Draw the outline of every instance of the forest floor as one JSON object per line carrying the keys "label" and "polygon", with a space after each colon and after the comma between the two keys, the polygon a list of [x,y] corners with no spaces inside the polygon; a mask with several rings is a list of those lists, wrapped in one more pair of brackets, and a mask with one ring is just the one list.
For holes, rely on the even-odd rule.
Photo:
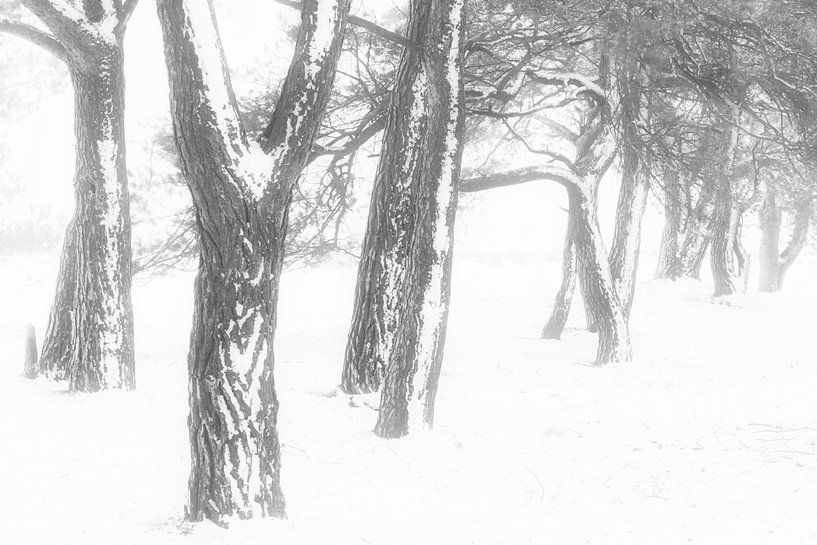
{"label": "forest floor", "polygon": [[785,294],[751,294],[713,303],[708,283],[649,281],[654,256],[646,256],[632,321],[635,361],[594,368],[595,336],[584,331],[581,304],[577,304],[562,341],[538,339],[559,279],[558,252],[494,255],[463,252],[456,257],[452,312],[434,431],[388,442],[372,435],[377,399],[352,399],[336,393],[354,286],[355,266],[351,261],[289,271],[283,279],[276,370],[288,520],[237,522],[228,532],[209,524],[190,525],[182,522],[188,467],[185,354],[191,313],[192,273],[136,280],[134,289],[138,367],[138,391],[67,395],[62,384],[21,378],[24,324],[31,320],[43,333],[57,257],[5,256],[0,263],[0,542],[10,544],[262,543],[337,544],[681,544],[817,543],[817,334],[817,291],[811,282],[817,263],[811,258],[795,265]]}

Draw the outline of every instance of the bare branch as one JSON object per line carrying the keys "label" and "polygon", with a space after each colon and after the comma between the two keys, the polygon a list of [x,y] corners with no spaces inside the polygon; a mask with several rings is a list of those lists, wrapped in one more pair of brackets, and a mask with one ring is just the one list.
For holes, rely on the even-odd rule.
{"label": "bare branch", "polygon": [[[348,22],[353,25],[363,29],[374,35],[378,36],[384,39],[398,44],[404,47],[412,47],[413,43],[404,36],[380,26],[366,19],[352,15],[348,15]],[[277,3],[297,10],[301,10],[301,2],[290,0],[272,0]]]}

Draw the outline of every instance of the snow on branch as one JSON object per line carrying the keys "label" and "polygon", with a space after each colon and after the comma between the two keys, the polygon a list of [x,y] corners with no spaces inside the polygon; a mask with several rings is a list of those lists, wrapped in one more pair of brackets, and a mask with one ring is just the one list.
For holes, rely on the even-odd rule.
{"label": "snow on branch", "polygon": [[66,51],[62,44],[52,35],[31,25],[25,23],[9,20],[0,16],[0,32],[5,32],[22,38],[44,49],[58,58],[62,60],[66,60]]}
{"label": "snow on branch", "polygon": [[582,186],[581,178],[568,169],[552,165],[539,165],[484,175],[462,178],[459,183],[459,192],[476,192],[521,184],[534,181],[552,181],[567,186]]}

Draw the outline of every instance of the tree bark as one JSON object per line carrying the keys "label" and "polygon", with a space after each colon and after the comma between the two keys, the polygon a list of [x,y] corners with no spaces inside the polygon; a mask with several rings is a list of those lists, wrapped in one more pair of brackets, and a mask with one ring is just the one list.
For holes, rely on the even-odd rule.
{"label": "tree bark", "polygon": [[60,261],[56,291],[50,313],[39,362],[39,374],[58,380],[67,379],[67,367],[73,351],[72,339],[74,308],[74,298],[76,287],[77,253],[76,234],[74,229],[75,219],[72,219],[66,230]]}
{"label": "tree bark", "polygon": [[681,220],[681,210],[678,184],[670,182],[666,188],[664,199],[664,225],[660,245],[658,263],[655,275],[655,279],[667,279],[676,280],[679,269],[679,263]]}
{"label": "tree bark", "polygon": [[581,187],[569,187],[570,206],[579,211],[576,225],[575,238],[578,260],[584,275],[587,279],[586,304],[590,306],[598,320],[599,332],[599,341],[596,359],[596,363],[601,364],[612,362],[629,361],[632,356],[627,319],[614,287],[606,252],[597,223],[593,221],[594,200]]}
{"label": "tree bark", "polygon": [[22,4],[41,20],[47,31],[18,22],[3,26],[43,47],[67,63],[74,87],[76,154],[75,194],[76,210],[64,244],[56,293],[44,342],[40,368],[44,374],[57,378],[68,378],[70,390],[91,391],[112,388],[134,388],[133,326],[131,298],[131,260],[129,204],[125,160],[123,42],[127,21],[137,2],[133,0],[120,4],[98,0],[87,0],[78,5],[62,0],[22,0]]}
{"label": "tree bark", "polygon": [[240,122],[210,0],[158,0],[170,86],[174,132],[183,171],[194,201],[200,256],[195,291],[195,309],[188,360],[189,382],[191,465],[186,518],[197,521],[205,518],[226,525],[230,517],[285,516],[285,503],[280,484],[280,446],[277,429],[278,404],[273,377],[273,341],[277,318],[277,299],[284,254],[288,210],[292,188],[301,174],[319,129],[334,78],[349,7],[349,0],[305,0],[301,12],[301,26],[292,62],[269,125],[258,144],[248,141]]}
{"label": "tree bark", "polygon": [[562,275],[560,287],[554,301],[550,318],[544,327],[541,335],[542,339],[560,339],[567,321],[575,289],[577,274],[577,255],[574,242],[575,218],[576,211],[571,207],[569,207],[562,262]]}
{"label": "tree bark", "polygon": [[99,46],[100,50],[94,64],[84,69],[72,70],[75,98],[77,150],[76,205],[74,231],[77,257],[74,277],[65,279],[66,284],[74,281],[71,357],[67,367],[67,376],[71,390],[94,391],[111,388],[132,389],[135,384],[131,290],[131,237],[124,134],[124,75],[121,43],[110,47]]}
{"label": "tree bark", "polygon": [[[404,49],[389,106],[380,161],[376,172],[356,284],[354,306],[341,377],[341,389],[347,393],[366,393],[376,391],[380,388],[398,325],[398,308],[406,272],[410,242],[416,218],[416,195],[425,172],[423,142],[431,121],[426,111],[429,99],[428,76],[422,65],[422,51],[418,46]],[[417,10],[415,6],[411,12],[415,18],[414,25],[409,28],[409,40],[421,39]]]}
{"label": "tree bark", "polygon": [[633,301],[640,253],[642,221],[646,207],[648,191],[645,175],[640,172],[640,159],[635,156],[625,158],[617,208],[613,243],[609,257],[611,274],[616,292],[622,307],[625,317],[629,317]]}
{"label": "tree bark", "polygon": [[435,401],[443,355],[450,295],[453,235],[461,160],[464,113],[462,70],[465,26],[462,0],[412,0],[410,9],[409,38],[418,46],[420,57],[406,51],[396,86],[398,90],[404,83],[422,81],[424,89],[412,86],[415,95],[424,94],[424,108],[409,113],[410,123],[422,116],[426,118],[426,130],[416,144],[420,169],[418,190],[414,197],[417,224],[411,235],[405,284],[402,294],[396,341],[386,369],[378,419],[374,432],[383,437],[393,438],[402,436],[417,428],[429,428],[433,425]]}

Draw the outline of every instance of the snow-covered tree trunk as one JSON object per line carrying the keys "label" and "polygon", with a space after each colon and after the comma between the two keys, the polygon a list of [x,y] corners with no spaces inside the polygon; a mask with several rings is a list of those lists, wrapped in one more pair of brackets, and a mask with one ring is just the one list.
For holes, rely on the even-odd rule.
{"label": "snow-covered tree trunk", "polygon": [[[630,313],[634,295],[641,241],[641,227],[647,201],[648,191],[646,177],[640,170],[640,160],[636,155],[625,159],[617,207],[613,243],[609,257],[611,274],[618,297],[626,318]],[[633,152],[625,152],[625,155],[633,155]]]}
{"label": "snow-covered tree trunk", "polygon": [[[346,349],[340,387],[347,393],[373,392],[379,390],[392,348],[399,320],[398,309],[407,268],[410,241],[417,218],[416,203],[418,188],[426,173],[424,139],[432,122],[427,111],[429,102],[429,75],[423,64],[423,51],[417,46],[404,49],[390,101],[379,164],[376,172],[357,279],[353,313]],[[423,39],[418,25],[422,25],[416,15],[409,29],[409,39]],[[411,14],[418,13],[414,7]]]}
{"label": "snow-covered tree trunk", "polygon": [[647,124],[649,113],[644,102],[641,68],[633,51],[633,6],[629,1],[626,6],[627,29],[625,33],[625,49],[616,62],[618,75],[615,86],[619,99],[619,139],[618,143],[622,177],[616,211],[614,236],[609,259],[612,278],[625,317],[629,317],[634,295],[641,244],[641,229],[648,196],[649,173],[642,157],[644,150],[640,128]]}
{"label": "snow-covered tree trunk", "polygon": [[306,162],[319,129],[333,82],[349,8],[349,0],[305,0],[301,9],[301,26],[293,59],[269,125],[259,143],[248,142],[239,118],[210,0],[158,0],[171,93],[171,111],[181,164],[195,207],[200,254],[188,364],[189,380],[191,467],[186,515],[189,520],[207,519],[226,525],[230,517],[284,516],[285,505],[280,483],[280,445],[276,426],[278,407],[273,378],[273,341],[277,317],[276,310],[291,192]]}
{"label": "snow-covered tree trunk", "polygon": [[66,373],[72,390],[93,391],[111,388],[133,388],[135,383],[131,292],[131,253],[129,205],[125,159],[124,122],[124,75],[121,43],[108,47],[100,46],[99,56],[86,68],[71,71],[74,88],[77,147],[76,209],[73,230],[77,254],[74,277],[66,279],[66,283],[74,282],[71,354]]}
{"label": "snow-covered tree trunk", "polygon": [[[408,267],[400,307],[400,315],[395,344],[389,358],[384,378],[379,414],[375,432],[382,437],[393,438],[403,436],[413,430],[432,427],[434,418],[434,405],[443,355],[449,308],[453,237],[462,149],[464,114],[462,69],[465,26],[463,0],[412,0],[410,10],[409,37],[417,46],[420,56],[406,61],[410,81],[423,80],[425,89],[414,90],[425,94],[423,109],[412,112],[411,120],[426,116],[427,129],[415,146],[419,147],[422,173],[415,201],[417,219],[409,248]],[[398,78],[396,86],[405,83]]]}
{"label": "snow-covered tree trunk", "polygon": [[617,295],[610,270],[607,254],[597,223],[593,221],[595,202],[588,192],[579,187],[569,187],[570,207],[578,211],[574,234],[578,257],[582,273],[587,279],[586,303],[591,306],[598,321],[599,339],[596,363],[601,364],[612,362],[630,361],[632,354],[627,319]]}
{"label": "snow-covered tree trunk", "polygon": [[76,286],[77,256],[76,234],[74,230],[74,219],[72,219],[66,230],[60,261],[56,291],[50,313],[39,362],[39,374],[58,380],[66,379],[67,366],[72,354],[72,339],[74,310],[74,299]]}
{"label": "snow-covered tree trunk", "polygon": [[71,390],[92,391],[110,388],[134,388],[133,330],[131,296],[131,262],[129,205],[125,162],[123,42],[126,25],[138,1],[113,2],[102,0],[89,0],[79,3],[62,0],[22,0],[22,4],[39,18],[46,30],[16,21],[2,21],[0,29],[25,37],[66,62],[74,85],[76,153],[75,196],[76,210],[65,240],[55,298],[43,346],[41,369],[46,375],[68,379]]}
{"label": "snow-covered tree trunk", "polygon": [[569,313],[576,285],[577,272],[577,256],[574,241],[575,221],[574,217],[576,213],[573,208],[569,207],[562,261],[562,274],[560,287],[555,297],[550,317],[544,327],[541,335],[542,339],[559,339],[564,329]]}

